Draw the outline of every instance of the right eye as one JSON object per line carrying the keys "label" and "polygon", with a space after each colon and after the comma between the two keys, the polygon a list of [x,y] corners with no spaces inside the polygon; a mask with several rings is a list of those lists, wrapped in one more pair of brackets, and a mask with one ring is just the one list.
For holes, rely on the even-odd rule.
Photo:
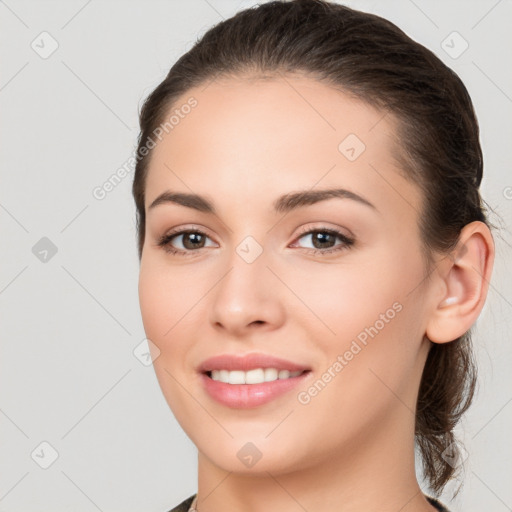
{"label": "right eye", "polygon": [[193,252],[197,252],[198,250],[208,246],[215,246],[215,244],[206,245],[207,240],[211,240],[206,233],[197,229],[188,229],[186,230],[179,230],[168,233],[162,236],[158,242],[158,246],[163,248],[167,252],[174,254],[188,255]]}

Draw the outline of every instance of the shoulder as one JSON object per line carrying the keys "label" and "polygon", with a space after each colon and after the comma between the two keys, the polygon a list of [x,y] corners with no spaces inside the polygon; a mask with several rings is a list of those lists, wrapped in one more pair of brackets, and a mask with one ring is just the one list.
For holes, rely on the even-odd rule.
{"label": "shoulder", "polygon": [[189,509],[196,494],[194,494],[188,498],[183,501],[178,505],[174,508],[169,511],[170,512],[188,512]]}
{"label": "shoulder", "polygon": [[429,496],[425,495],[426,498],[429,502],[431,504],[440,512],[450,512],[443,504],[434,498]]}

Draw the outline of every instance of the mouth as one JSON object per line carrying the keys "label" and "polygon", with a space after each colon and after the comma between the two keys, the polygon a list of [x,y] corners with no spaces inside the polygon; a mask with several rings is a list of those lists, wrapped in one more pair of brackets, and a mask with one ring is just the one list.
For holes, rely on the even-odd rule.
{"label": "mouth", "polygon": [[201,372],[201,383],[208,396],[218,404],[231,409],[252,409],[269,403],[278,399],[285,400],[293,400],[297,398],[290,392],[311,379],[312,370],[297,370],[293,372],[282,370],[278,371],[274,368],[257,368],[248,371],[234,370],[214,370]]}
{"label": "mouth", "polygon": [[208,396],[218,403],[230,408],[239,409],[251,408],[263,405],[280,397],[284,400],[291,397],[290,391],[311,378],[312,371],[310,367],[281,358],[262,353],[232,354],[226,353],[208,359],[202,362],[196,369],[200,376],[201,383]]}

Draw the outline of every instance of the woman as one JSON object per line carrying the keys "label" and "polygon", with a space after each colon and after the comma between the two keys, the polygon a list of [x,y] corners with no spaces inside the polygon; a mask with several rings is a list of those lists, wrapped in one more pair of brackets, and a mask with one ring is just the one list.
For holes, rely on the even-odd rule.
{"label": "woman", "polygon": [[[290,2],[272,2],[246,10],[210,29],[175,65],[143,105],[133,193],[137,207],[140,267],[139,294],[143,324],[153,352],[155,370],[165,398],[181,426],[198,448],[198,490],[173,511],[336,511],[423,512],[448,509],[435,498],[460,466],[453,429],[471,401],[476,381],[469,334],[484,305],[494,259],[494,244],[479,192],[483,168],[477,120],[467,90],[454,72],[386,19],[320,0],[299,0]],[[419,448],[429,492],[422,492],[415,473],[415,446]]]}

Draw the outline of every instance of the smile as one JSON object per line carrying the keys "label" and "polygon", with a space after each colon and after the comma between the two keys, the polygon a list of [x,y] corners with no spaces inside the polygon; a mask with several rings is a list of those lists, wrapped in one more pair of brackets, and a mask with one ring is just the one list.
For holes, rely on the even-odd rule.
{"label": "smile", "polygon": [[214,370],[208,373],[213,380],[229,384],[260,384],[266,382],[271,382],[280,379],[286,379],[296,377],[304,372],[299,370],[291,372],[288,370],[279,370],[275,368],[257,368],[248,371],[238,370],[234,370],[230,371],[225,369],[218,370]]}

